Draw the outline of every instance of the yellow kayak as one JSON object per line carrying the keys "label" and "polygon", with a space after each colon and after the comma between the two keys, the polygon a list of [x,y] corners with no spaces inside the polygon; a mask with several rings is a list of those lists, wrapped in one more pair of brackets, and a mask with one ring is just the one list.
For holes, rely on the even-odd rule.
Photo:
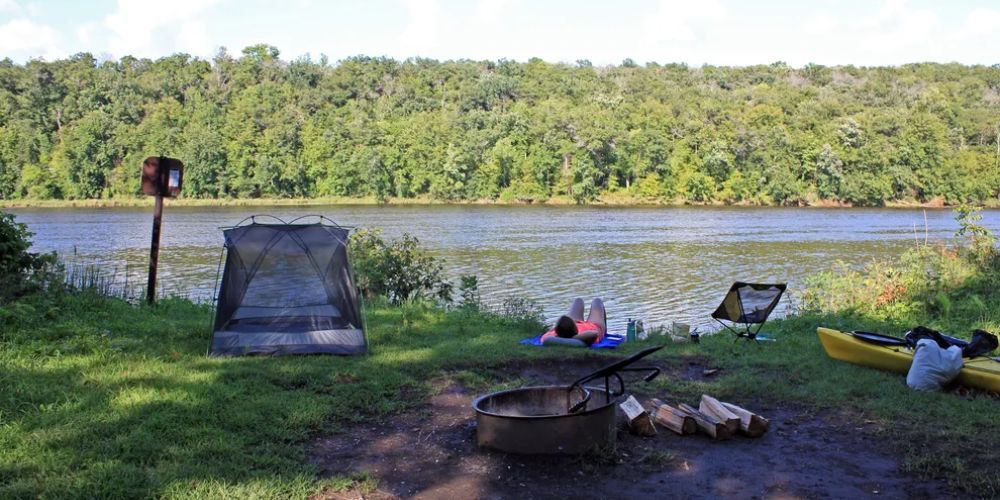
{"label": "yellow kayak", "polygon": [[[908,372],[912,361],[913,351],[905,347],[879,345],[857,339],[851,334],[821,327],[817,329],[818,336],[828,355],[832,358],[856,364],[904,374]],[[966,360],[957,380],[964,385],[1000,393],[1000,362],[988,357],[978,357]]]}

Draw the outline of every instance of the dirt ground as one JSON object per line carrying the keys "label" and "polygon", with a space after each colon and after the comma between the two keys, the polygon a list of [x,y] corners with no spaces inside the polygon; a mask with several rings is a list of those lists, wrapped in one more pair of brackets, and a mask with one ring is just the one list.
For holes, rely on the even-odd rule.
{"label": "dirt ground", "polygon": [[[315,442],[310,459],[325,477],[366,471],[378,478],[379,490],[363,496],[367,498],[426,498],[430,499],[499,498],[729,498],[925,498],[950,496],[943,483],[916,480],[899,472],[899,460],[878,446],[864,427],[834,416],[814,415],[804,411],[738,402],[771,419],[770,431],[756,440],[743,437],[717,442],[704,435],[678,436],[660,427],[656,437],[642,438],[619,431],[617,455],[607,457],[517,456],[481,449],[475,443],[475,416],[470,403],[477,394],[448,379],[440,380],[441,391],[430,399],[425,409],[375,424],[360,425],[339,434],[322,437]],[[542,364],[529,362],[506,366],[500,371],[538,384],[567,383]],[[608,358],[582,359],[561,366],[565,373],[582,374],[606,364]],[[695,379],[703,376],[707,367],[694,360],[671,370],[668,376]],[[632,382],[628,387],[645,405],[651,395],[643,393],[642,382]],[[329,493],[330,498],[359,498],[359,491]]]}

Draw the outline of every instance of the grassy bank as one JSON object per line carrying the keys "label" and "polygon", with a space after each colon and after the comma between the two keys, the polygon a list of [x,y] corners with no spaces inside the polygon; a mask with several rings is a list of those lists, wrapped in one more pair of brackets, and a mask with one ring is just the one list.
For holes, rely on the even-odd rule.
{"label": "grassy bank", "polygon": [[153,309],[91,294],[50,296],[36,296],[1,308],[0,365],[0,487],[0,497],[36,497],[234,496],[301,497],[328,487],[350,483],[350,478],[318,483],[305,459],[304,443],[312,434],[336,432],[341,425],[370,418],[379,419],[419,405],[431,388],[426,382],[446,368],[488,366],[511,356],[539,356],[540,350],[515,349],[516,340],[528,334],[523,326],[469,312],[446,312],[420,304],[392,307],[377,304],[369,309],[372,356],[207,359],[209,309],[181,300],[165,300]]}
{"label": "grassy bank", "polygon": [[[557,197],[536,201],[484,199],[472,200],[443,200],[431,197],[378,199],[374,197],[323,197],[319,198],[255,198],[237,199],[223,198],[219,199],[187,198],[172,199],[165,202],[170,206],[193,207],[319,206],[340,205],[394,205],[401,206],[434,205],[486,205],[509,206],[537,205],[546,206],[578,206],[577,202],[569,197]],[[69,200],[45,199],[0,199],[0,208],[104,208],[127,207],[153,207],[154,199],[149,197]],[[726,204],[721,202],[699,203],[677,199],[669,200],[640,197],[623,193],[609,193],[589,202],[586,206],[658,206],[667,207],[690,206],[759,206],[742,203]],[[885,208],[943,208],[951,206],[939,198],[925,203],[914,200],[887,202]],[[851,208],[851,204],[841,204],[821,200],[804,206],[823,208]],[[1000,208],[1000,200],[989,200],[985,206],[989,208]]]}
{"label": "grassy bank", "polygon": [[[2,309],[3,325],[0,382],[0,497],[213,496],[304,497],[328,488],[344,488],[365,477],[318,480],[305,459],[310,438],[365,419],[383,419],[420,406],[433,389],[428,380],[446,376],[490,386],[517,383],[498,376],[494,368],[514,358],[552,357],[555,370],[559,359],[588,353],[521,346],[516,343],[533,329],[461,311],[446,312],[418,304],[370,307],[371,355],[366,357],[303,357],[210,359],[205,356],[209,310],[185,301],[163,301],[156,309],[85,294],[24,300]],[[918,393],[905,389],[903,377],[833,361],[824,355],[814,332],[818,325],[898,331],[898,325],[871,319],[824,314],[809,314],[774,323],[768,330],[779,341],[759,346],[732,343],[726,336],[707,337],[700,345],[672,344],[659,355],[669,365],[693,357],[707,357],[710,365],[722,368],[720,377],[700,382],[662,378],[653,389],[667,398],[692,400],[705,391],[732,400],[801,407],[835,420],[874,429],[873,442],[906,458],[903,467],[921,477],[944,477],[968,494],[996,495],[1000,482],[995,466],[1000,442],[993,432],[997,401],[986,397],[968,399],[945,393]]]}

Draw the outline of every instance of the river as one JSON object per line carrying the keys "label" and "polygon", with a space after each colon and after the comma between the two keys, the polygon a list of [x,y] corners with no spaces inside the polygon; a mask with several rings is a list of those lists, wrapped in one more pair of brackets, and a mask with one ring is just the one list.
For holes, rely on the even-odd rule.
{"label": "river", "polygon": [[[344,225],[382,229],[387,237],[409,232],[446,263],[447,275],[478,274],[483,299],[494,304],[510,294],[534,298],[550,319],[560,315],[574,296],[603,297],[607,305],[612,330],[621,330],[627,318],[643,318],[648,325],[680,321],[709,328],[712,322],[708,317],[733,281],[788,282],[790,292],[782,310],[787,311],[809,275],[844,264],[857,268],[877,258],[893,256],[925,240],[940,241],[951,237],[958,226],[949,210],[889,209],[587,207],[454,205],[449,206],[177,207],[165,208],[160,263],[161,293],[182,295],[197,300],[211,300],[222,243],[220,227],[232,225],[252,214],[268,213],[287,219],[306,214],[322,214]],[[62,209],[10,209],[34,234],[34,251],[58,251],[68,262],[100,264],[120,280],[135,286],[144,284],[151,225],[151,209]],[[983,225],[1000,231],[1000,210],[984,211]]]}

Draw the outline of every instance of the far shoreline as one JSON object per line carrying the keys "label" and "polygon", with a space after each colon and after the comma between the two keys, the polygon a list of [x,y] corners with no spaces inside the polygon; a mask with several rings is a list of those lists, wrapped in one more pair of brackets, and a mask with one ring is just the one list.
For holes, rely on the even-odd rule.
{"label": "far shoreline", "polygon": [[[552,207],[578,206],[583,207],[650,208],[710,207],[719,208],[858,208],[865,209],[878,208],[901,209],[949,209],[959,205],[950,204],[939,198],[924,202],[912,201],[890,201],[881,206],[857,206],[847,203],[824,201],[787,205],[711,202],[691,202],[679,199],[673,200],[654,200],[613,195],[604,195],[593,201],[580,204],[568,197],[556,197],[541,201],[480,199],[474,200],[443,200],[426,197],[410,198],[391,198],[383,202],[373,197],[268,198],[190,198],[168,199],[165,205],[179,207],[271,207],[294,206],[379,206],[500,206],[523,207],[529,206]],[[154,198],[150,197],[66,200],[56,199],[16,199],[0,200],[0,209],[39,208],[141,208],[154,206]],[[978,205],[988,209],[1000,208],[1000,200],[990,200]]]}

